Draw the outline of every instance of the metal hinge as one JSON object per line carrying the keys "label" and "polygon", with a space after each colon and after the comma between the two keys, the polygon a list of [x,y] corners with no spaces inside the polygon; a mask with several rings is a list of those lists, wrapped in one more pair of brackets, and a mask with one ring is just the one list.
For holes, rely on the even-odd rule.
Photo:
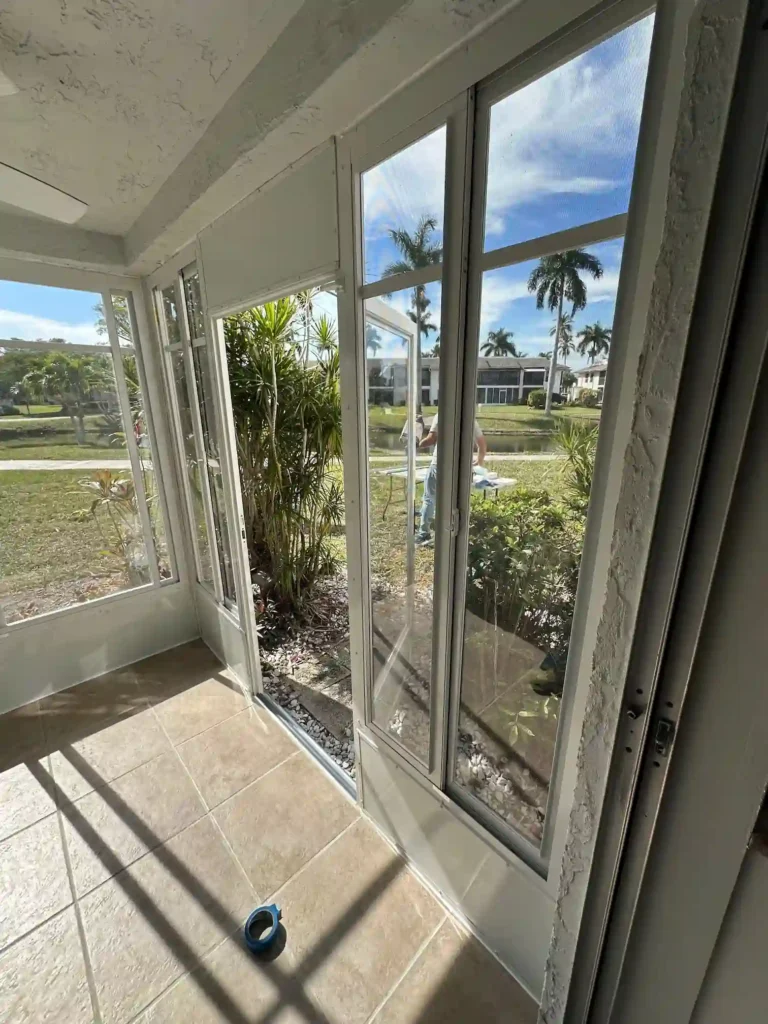
{"label": "metal hinge", "polygon": [[460,526],[460,509],[454,509],[451,514],[450,525],[450,533],[451,537],[458,537]]}
{"label": "metal hinge", "polygon": [[666,758],[670,751],[675,735],[675,725],[671,720],[664,718],[657,719],[654,735],[654,750],[657,755]]}

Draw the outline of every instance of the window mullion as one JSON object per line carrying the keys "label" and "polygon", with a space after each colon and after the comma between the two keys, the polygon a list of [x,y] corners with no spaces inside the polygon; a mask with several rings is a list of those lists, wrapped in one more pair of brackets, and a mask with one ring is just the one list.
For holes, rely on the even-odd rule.
{"label": "window mullion", "polygon": [[[142,467],[135,436],[132,427],[132,414],[122,360],[122,356],[112,302],[112,294],[104,291],[102,298],[107,328],[113,360],[113,369],[125,432],[126,446],[130,460],[138,509],[149,565],[151,581],[155,585],[160,584],[160,575],[154,538],[146,497]],[[134,353],[138,346],[138,338],[134,338]]]}

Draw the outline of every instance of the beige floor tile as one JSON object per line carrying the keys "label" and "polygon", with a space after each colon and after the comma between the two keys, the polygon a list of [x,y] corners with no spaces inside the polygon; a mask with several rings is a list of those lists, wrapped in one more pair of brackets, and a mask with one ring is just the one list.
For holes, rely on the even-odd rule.
{"label": "beige floor tile", "polygon": [[84,897],[80,904],[100,1006],[105,1024],[117,1024],[135,1016],[182,974],[197,967],[198,959],[241,925],[253,904],[253,894],[212,820],[204,818]]}
{"label": "beige floor tile", "polygon": [[233,717],[181,744],[178,749],[183,759],[209,807],[214,807],[233,795],[296,752],[298,748],[286,733],[265,710],[250,706]]}
{"label": "beige floor tile", "polygon": [[175,753],[170,751],[64,808],[65,827],[72,871],[78,895],[82,895],[172,836],[182,831],[205,814],[205,808],[196,790]]}
{"label": "beige floor tile", "polygon": [[0,843],[0,950],[12,941],[38,925],[71,903],[71,892],[64,857],[59,825],[56,815],[51,815]]}
{"label": "beige floor tile", "polygon": [[274,892],[359,815],[356,807],[345,798],[321,770],[312,764],[306,754],[300,753],[217,808],[215,815],[259,895],[264,898]]}
{"label": "beige floor tile", "polygon": [[146,702],[140,695],[129,669],[125,669],[103,675],[52,695],[40,701],[40,709],[47,748],[54,750],[68,744],[73,744],[117,721],[146,710]]}
{"label": "beige floor tile", "polygon": [[154,706],[163,702],[222,672],[222,665],[202,640],[198,639],[143,660],[131,666],[140,694]]}
{"label": "beige floor tile", "polygon": [[475,939],[459,930],[451,921],[446,921],[374,1019],[374,1024],[446,1024],[450,1022],[481,1021],[485,1024],[536,1024],[537,1008],[533,1000]]}
{"label": "beige floor tile", "polygon": [[0,956],[0,1020],[9,1024],[90,1024],[93,1018],[80,939],[73,909],[67,909],[20,941]]}
{"label": "beige floor tile", "polygon": [[319,1018],[316,1008],[294,981],[292,965],[287,950],[273,963],[263,962],[254,957],[233,937],[228,939],[202,961],[200,970],[180,980],[141,1017],[139,1024],[180,1024],[187,1021],[196,1024],[249,1024],[260,1020],[271,1011],[270,1024],[315,1024]]}
{"label": "beige floor tile", "polygon": [[51,755],[53,775],[60,797],[73,800],[155,758],[172,748],[154,713],[148,709],[141,712],[123,717],[116,722],[92,733],[63,750],[54,751]]}
{"label": "beige floor tile", "polygon": [[237,684],[226,677],[222,672],[175,695],[155,706],[156,713],[173,743],[179,744],[242,711],[248,703],[243,693]]}
{"label": "beige floor tile", "polygon": [[51,791],[49,760],[45,758],[41,761],[23,762],[0,773],[0,841],[41,819],[55,810],[55,803]]}
{"label": "beige floor tile", "polygon": [[38,701],[0,716],[0,771],[4,771],[27,760],[40,757],[44,752],[44,736],[41,716]]}
{"label": "beige floor tile", "polygon": [[444,916],[443,910],[369,824],[361,819],[284,888],[280,895],[289,948],[297,963],[297,977],[332,1021],[360,1024],[368,1019]]}

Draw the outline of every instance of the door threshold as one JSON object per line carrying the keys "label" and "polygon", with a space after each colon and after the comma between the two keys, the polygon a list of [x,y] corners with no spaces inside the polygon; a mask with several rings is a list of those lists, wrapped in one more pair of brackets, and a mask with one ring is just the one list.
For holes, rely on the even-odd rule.
{"label": "door threshold", "polygon": [[272,714],[276,716],[291,735],[328,773],[353,801],[357,802],[357,788],[355,782],[334,760],[293,718],[288,711],[275,701],[267,693],[259,693],[253,698],[265,706]]}

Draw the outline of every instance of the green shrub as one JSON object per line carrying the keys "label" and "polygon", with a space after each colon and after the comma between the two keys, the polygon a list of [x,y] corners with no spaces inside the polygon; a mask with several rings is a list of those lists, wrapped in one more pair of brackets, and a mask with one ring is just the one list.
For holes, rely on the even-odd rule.
{"label": "green shrub", "polygon": [[596,390],[588,389],[583,389],[579,395],[578,401],[581,406],[587,408],[597,408],[599,404],[599,395]]}
{"label": "green shrub", "polygon": [[480,618],[512,632],[548,653],[555,662],[564,666],[571,628],[583,539],[584,516],[578,511],[557,503],[545,489],[519,488],[500,494],[494,502],[475,494],[471,501],[468,558],[467,607]]}
{"label": "green shrub", "polygon": [[562,420],[554,437],[558,448],[565,456],[563,471],[567,477],[572,499],[586,512],[586,507],[590,497],[599,429],[598,425],[570,420]]}
{"label": "green shrub", "polygon": [[546,405],[546,391],[542,389],[537,389],[528,393],[527,404],[530,408],[539,409],[544,409]]}
{"label": "green shrub", "polygon": [[[305,322],[300,304],[294,299],[282,299],[225,319],[225,339],[236,433],[251,570],[267,579],[262,590],[285,608],[299,610],[317,578],[332,573],[336,567],[329,540],[336,527],[343,521],[343,498],[340,486],[328,477],[331,460],[342,458],[338,349],[329,342],[314,365],[306,362]],[[321,325],[317,320],[312,329],[318,331],[317,344]]]}

